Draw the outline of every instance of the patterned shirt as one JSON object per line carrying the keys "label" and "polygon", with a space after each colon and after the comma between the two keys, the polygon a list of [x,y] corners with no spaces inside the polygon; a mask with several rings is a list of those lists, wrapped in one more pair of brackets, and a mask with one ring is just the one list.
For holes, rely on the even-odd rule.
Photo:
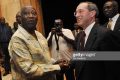
{"label": "patterned shirt", "polygon": [[37,39],[35,38],[30,34],[23,28],[20,26],[19,26],[17,31],[16,31],[12,37],[10,42],[9,45],[9,50],[11,58],[11,62],[12,74],[13,80],[55,80],[55,74],[59,69],[60,71],[60,69],[59,65],[53,65],[51,60],[49,51],[47,43],[47,41],[42,35],[42,34],[37,31],[35,31],[35,33],[37,37]]}

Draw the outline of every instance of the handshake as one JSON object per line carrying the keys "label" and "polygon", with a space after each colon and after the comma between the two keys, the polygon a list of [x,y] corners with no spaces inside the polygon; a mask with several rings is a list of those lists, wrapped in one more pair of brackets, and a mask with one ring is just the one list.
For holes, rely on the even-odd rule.
{"label": "handshake", "polygon": [[61,60],[57,60],[54,64],[58,64],[62,70],[69,69],[69,61],[64,59],[59,59]]}

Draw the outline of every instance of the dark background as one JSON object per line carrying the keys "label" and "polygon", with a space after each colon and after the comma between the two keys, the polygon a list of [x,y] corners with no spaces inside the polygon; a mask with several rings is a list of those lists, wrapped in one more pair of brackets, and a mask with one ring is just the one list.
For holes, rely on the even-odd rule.
{"label": "dark background", "polygon": [[[87,1],[85,0],[41,0],[43,15],[44,24],[45,34],[46,38],[48,35],[48,34],[53,26],[54,24],[54,20],[58,18],[61,18],[63,20],[64,24],[64,28],[67,28],[73,30],[74,28],[73,26],[76,21],[75,17],[74,16],[74,12],[78,4],[83,1]],[[107,1],[109,0],[86,0],[89,1],[96,3],[99,9],[99,16],[98,16],[100,24],[104,24],[107,20],[105,16],[103,14],[103,10],[102,12],[103,6],[103,4]],[[115,0],[118,1],[119,4],[120,2],[119,0]]]}

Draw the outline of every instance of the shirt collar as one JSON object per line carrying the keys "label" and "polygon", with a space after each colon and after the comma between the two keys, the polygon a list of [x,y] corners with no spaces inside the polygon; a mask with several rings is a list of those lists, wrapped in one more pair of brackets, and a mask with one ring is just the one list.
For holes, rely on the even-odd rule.
{"label": "shirt collar", "polygon": [[[119,16],[119,14],[116,14],[112,19],[112,21],[116,22]],[[109,19],[110,19],[110,18],[109,17]]]}
{"label": "shirt collar", "polygon": [[93,27],[93,26],[95,23],[95,21],[87,27],[84,31],[85,31],[86,36],[88,36],[90,32]]}
{"label": "shirt collar", "polygon": [[[25,38],[30,39],[35,39],[33,36],[22,27],[21,27],[19,24],[18,29],[25,37]],[[36,31],[35,30],[35,32],[36,32]]]}

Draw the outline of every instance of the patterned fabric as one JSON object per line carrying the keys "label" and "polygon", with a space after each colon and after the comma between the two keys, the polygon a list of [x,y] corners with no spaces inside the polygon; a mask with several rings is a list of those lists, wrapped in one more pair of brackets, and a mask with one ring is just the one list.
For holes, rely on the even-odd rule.
{"label": "patterned fabric", "polygon": [[13,80],[55,80],[55,75],[56,71],[60,70],[60,69],[59,65],[52,65],[52,62],[50,56],[48,47],[47,42],[47,40],[37,31],[35,31],[35,33],[37,37],[37,39],[35,38],[31,35],[23,28],[19,26],[18,30],[16,31],[12,37],[10,42],[9,45],[9,50],[11,58],[11,62],[12,74]]}

